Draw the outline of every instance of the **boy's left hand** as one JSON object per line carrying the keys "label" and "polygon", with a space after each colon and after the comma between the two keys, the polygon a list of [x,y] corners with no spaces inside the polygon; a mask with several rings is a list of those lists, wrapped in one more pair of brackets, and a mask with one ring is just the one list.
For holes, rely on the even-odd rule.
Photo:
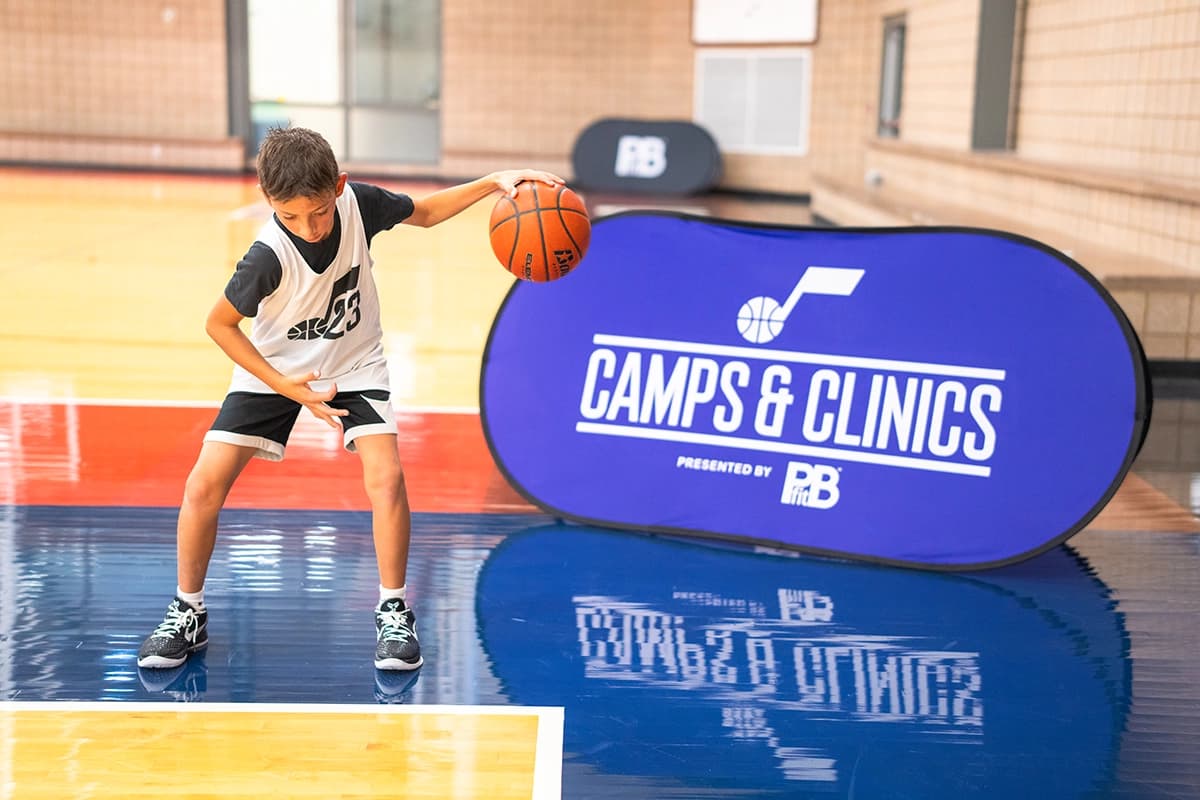
{"label": "boy's left hand", "polygon": [[523,169],[519,170],[508,170],[494,173],[493,178],[498,187],[510,197],[515,197],[517,193],[517,185],[524,181],[540,181],[553,187],[566,184],[564,180],[556,175],[542,170]]}

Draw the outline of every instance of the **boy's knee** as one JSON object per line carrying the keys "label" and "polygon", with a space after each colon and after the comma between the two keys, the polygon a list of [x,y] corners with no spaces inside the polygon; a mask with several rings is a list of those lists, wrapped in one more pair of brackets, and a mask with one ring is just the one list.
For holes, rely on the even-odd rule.
{"label": "boy's knee", "polygon": [[386,503],[395,502],[405,497],[405,480],[402,468],[398,465],[373,470],[364,477],[365,488],[369,498],[374,502],[382,502]]}
{"label": "boy's knee", "polygon": [[200,472],[193,471],[186,480],[184,490],[184,498],[187,503],[193,506],[201,506],[205,507],[215,505],[219,506],[223,503],[226,492],[224,485],[220,482]]}

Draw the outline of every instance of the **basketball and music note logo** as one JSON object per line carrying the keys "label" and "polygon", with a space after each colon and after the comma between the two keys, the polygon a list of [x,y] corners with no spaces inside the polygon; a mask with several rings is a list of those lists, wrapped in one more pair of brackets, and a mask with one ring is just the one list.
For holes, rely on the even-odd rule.
{"label": "basketball and music note logo", "polygon": [[782,332],[785,323],[801,297],[806,294],[849,296],[856,288],[864,273],[864,269],[832,267],[810,266],[803,273],[785,302],[781,305],[775,298],[768,296],[756,296],[746,301],[740,308],[737,319],[738,332],[748,341],[755,344],[769,343]]}
{"label": "basketball and music note logo", "polygon": [[287,337],[291,340],[338,339],[356,327],[361,320],[360,295],[358,288],[360,265],[355,265],[351,270],[334,282],[327,308],[322,317],[316,317],[300,321],[288,330]]}

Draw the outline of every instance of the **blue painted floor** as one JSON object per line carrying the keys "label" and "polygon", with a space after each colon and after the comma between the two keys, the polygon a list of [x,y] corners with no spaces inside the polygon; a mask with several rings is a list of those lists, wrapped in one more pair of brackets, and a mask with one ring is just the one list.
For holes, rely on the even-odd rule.
{"label": "blue painted floor", "polygon": [[0,697],[24,700],[347,702],[561,705],[566,707],[564,789],[566,797],[1196,797],[1200,724],[1194,643],[1200,599],[1200,536],[1093,531],[1024,564],[971,575],[939,574],[757,552],[747,549],[557,524],[542,516],[417,515],[410,585],[427,663],[415,676],[379,674],[372,667],[375,577],[368,518],[360,513],[227,512],[208,584],[211,644],[205,655],[174,671],[138,671],[133,658],[141,638],[156,624],[173,588],[172,511],[8,506],[0,523],[4,570],[0,607]]}

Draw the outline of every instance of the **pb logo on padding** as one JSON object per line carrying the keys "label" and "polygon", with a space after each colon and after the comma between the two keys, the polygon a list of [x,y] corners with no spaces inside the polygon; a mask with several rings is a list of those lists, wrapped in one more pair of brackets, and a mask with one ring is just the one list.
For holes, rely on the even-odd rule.
{"label": "pb logo on padding", "polygon": [[616,161],[614,171],[616,175],[621,177],[656,178],[662,175],[667,168],[666,142],[663,138],[656,136],[646,136],[624,135],[618,140]]}

